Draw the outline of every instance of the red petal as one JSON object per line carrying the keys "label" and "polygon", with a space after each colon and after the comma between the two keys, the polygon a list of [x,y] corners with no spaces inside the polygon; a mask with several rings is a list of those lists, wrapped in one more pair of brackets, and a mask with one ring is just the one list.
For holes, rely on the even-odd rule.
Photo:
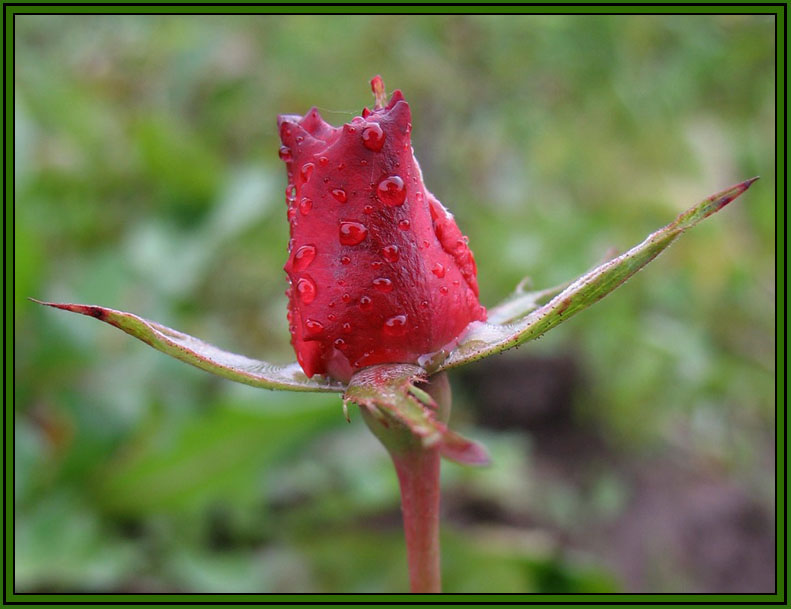
{"label": "red petal", "polygon": [[292,287],[288,292],[293,346],[306,375],[327,374],[346,382],[356,369],[379,363],[416,363],[420,356],[451,345],[471,322],[487,317],[479,302],[475,262],[467,243],[452,216],[423,185],[421,171],[411,149],[411,112],[400,91],[395,91],[386,107],[375,107],[340,127],[331,127],[314,107],[303,117],[285,114],[277,119],[283,146],[279,155],[286,163],[289,178],[288,203],[292,245],[285,268]]}

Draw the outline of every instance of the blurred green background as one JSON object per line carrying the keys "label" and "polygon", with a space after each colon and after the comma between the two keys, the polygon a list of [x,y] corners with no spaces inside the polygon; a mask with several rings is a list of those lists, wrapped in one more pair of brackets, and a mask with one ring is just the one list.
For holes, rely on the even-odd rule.
{"label": "blurred green background", "polygon": [[281,362],[293,361],[285,318],[285,172],[278,158],[277,113],[302,113],[315,104],[327,120],[339,125],[373,102],[367,81],[378,72],[389,89],[401,88],[412,107],[414,146],[428,186],[455,214],[477,257],[483,303],[493,306],[527,274],[539,289],[578,276],[614,248],[626,249],[703,197],[755,174],[762,178],[744,197],[689,234],[618,292],[535,343],[454,374],[454,426],[489,446],[494,465],[474,470],[446,463],[443,472],[443,569],[446,592],[745,592],[774,590],[775,55],[773,19],[759,16],[117,16],[27,16],[15,20],[15,570],[17,591],[204,592],[329,592],[404,591],[407,580],[396,479],[386,456],[355,413],[346,424],[337,396],[264,392],[226,382],[166,357],[104,324],[32,305],[26,297],[100,304],[137,313],[237,352]]}

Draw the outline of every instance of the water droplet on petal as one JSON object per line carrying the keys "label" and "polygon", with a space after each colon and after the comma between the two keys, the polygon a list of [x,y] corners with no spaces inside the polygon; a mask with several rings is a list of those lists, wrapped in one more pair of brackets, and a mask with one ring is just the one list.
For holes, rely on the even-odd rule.
{"label": "water droplet on petal", "polygon": [[363,211],[364,213],[369,215],[373,213],[374,209],[374,207],[370,205],[366,205],[363,207]]}
{"label": "water droplet on petal", "polygon": [[427,308],[429,307],[429,303],[427,300],[423,300],[422,302],[421,300],[420,306],[423,308]]}
{"label": "water droplet on petal", "polygon": [[340,203],[345,203],[347,200],[347,193],[342,189],[338,188],[331,191],[332,196]]}
{"label": "water droplet on petal", "polygon": [[410,228],[410,221],[406,219],[405,219],[398,222],[398,228],[404,231],[409,230]]}
{"label": "water droplet on petal", "polygon": [[342,331],[347,334],[351,332],[352,328],[350,322],[346,322],[342,324]]}
{"label": "water droplet on petal", "polygon": [[381,277],[373,280],[373,286],[381,292],[386,293],[393,291],[393,285],[391,280],[387,278]]}
{"label": "water droplet on petal", "polygon": [[363,145],[370,150],[377,152],[381,150],[385,140],[385,134],[380,125],[376,123],[372,123],[363,129],[361,136],[362,137]]}
{"label": "water droplet on petal", "polygon": [[299,207],[300,212],[305,216],[309,214],[313,206],[313,201],[309,198],[305,197],[300,200]]}
{"label": "water droplet on petal", "polygon": [[407,329],[407,315],[398,315],[390,318],[385,321],[383,327],[384,333],[391,336],[400,336],[406,333]]}
{"label": "water droplet on petal", "polygon": [[340,260],[343,265],[347,265],[350,264],[351,260],[351,259],[349,256],[343,255]]}
{"label": "water droplet on petal", "polygon": [[287,146],[284,145],[280,147],[278,154],[280,159],[286,163],[290,162],[293,158],[291,149]]}
{"label": "water droplet on petal", "polygon": [[313,281],[310,278],[304,277],[297,282],[297,292],[299,295],[301,301],[305,304],[310,304],[315,299],[317,290]]}
{"label": "water droplet on petal", "polygon": [[314,168],[314,164],[310,162],[303,164],[300,170],[300,173],[304,181],[308,181],[312,173]]}
{"label": "water droplet on petal", "polygon": [[331,322],[336,320],[337,318],[338,317],[334,314],[329,314],[327,317],[328,320],[331,321]]}
{"label": "water droplet on petal", "polygon": [[448,293],[448,289],[446,286],[442,286],[439,291],[440,291],[441,295],[442,293],[443,295]]}
{"label": "water droplet on petal", "polygon": [[346,167],[346,163],[344,162],[340,162],[337,167],[339,171],[342,170]]}
{"label": "water droplet on petal", "polygon": [[339,349],[343,349],[346,345],[346,343],[342,338],[338,338],[334,341],[333,345],[334,343],[335,348]]}
{"label": "water droplet on petal", "polygon": [[435,263],[435,264],[432,269],[432,273],[439,278],[443,278],[444,277],[446,272],[445,268],[440,262]]}
{"label": "water droplet on petal", "polygon": [[298,248],[294,256],[294,263],[293,267],[295,271],[301,271],[307,268],[315,258],[317,251],[315,245],[307,244],[309,245],[304,245]]}
{"label": "water droplet on petal", "polygon": [[311,319],[307,319],[305,323],[305,327],[308,333],[308,334],[315,335],[319,334],[323,331],[324,327],[322,323],[318,321]]}
{"label": "water droplet on petal", "polygon": [[383,248],[383,255],[386,260],[392,263],[398,262],[399,258],[399,249],[397,245],[390,245]]}
{"label": "water droplet on petal", "polygon": [[366,311],[371,310],[373,303],[371,298],[367,296],[361,296],[359,305],[361,310]]}
{"label": "water droplet on petal", "polygon": [[329,160],[328,157],[324,156],[322,156],[318,158],[319,165],[324,166],[326,166],[327,165]]}
{"label": "water droplet on petal", "polygon": [[377,197],[385,204],[391,206],[399,206],[403,204],[406,198],[406,190],[402,178],[398,176],[391,176],[382,180],[377,187]]}
{"label": "water droplet on petal", "polygon": [[350,221],[346,221],[341,223],[339,227],[339,238],[341,244],[352,246],[361,243],[366,237],[368,233],[368,229],[362,223]]}
{"label": "water droplet on petal", "polygon": [[383,262],[379,261],[375,261],[371,262],[371,268],[374,270],[378,270],[383,266]]}
{"label": "water droplet on petal", "polygon": [[351,297],[350,294],[346,293],[343,293],[341,297],[341,298],[344,303],[348,303],[351,301]]}

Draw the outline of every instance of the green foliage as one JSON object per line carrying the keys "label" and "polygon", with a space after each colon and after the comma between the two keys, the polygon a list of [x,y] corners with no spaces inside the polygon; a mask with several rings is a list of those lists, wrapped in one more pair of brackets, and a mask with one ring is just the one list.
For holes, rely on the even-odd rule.
{"label": "green foliage", "polygon": [[[578,276],[611,247],[628,247],[702,197],[748,176],[762,176],[746,197],[693,231],[614,295],[523,350],[542,355],[574,350],[584,363],[587,381],[576,415],[618,447],[627,464],[657,453],[717,471],[770,507],[775,499],[767,449],[774,436],[774,32],[771,18],[747,16],[570,16],[481,17],[446,16],[76,17],[17,16],[15,26],[15,433],[17,590],[234,591],[393,591],[406,580],[395,480],[386,456],[358,418],[344,424],[339,397],[265,392],[228,383],[167,358],[100,324],[42,309],[25,298],[96,303],[129,310],[252,357],[293,362],[286,326],[283,271],[287,237],[275,115],[318,107],[327,118],[340,123],[372,102],[366,81],[379,72],[389,88],[401,88],[413,107],[414,144],[428,186],[455,214],[476,255],[484,304],[500,302],[526,274],[539,289]],[[615,522],[633,490],[624,479],[578,493],[567,480],[539,477],[525,433],[488,434],[467,427],[464,434],[485,441],[494,467],[475,471],[447,468],[446,497],[477,496],[530,521],[514,535],[511,525],[494,524],[494,533],[450,517],[444,532],[446,590],[472,591],[620,590],[625,586],[585,547],[566,553],[557,544],[595,522]],[[458,390],[453,425],[472,419]],[[667,578],[649,590],[678,591],[685,580]],[[158,475],[158,493],[142,491]]]}

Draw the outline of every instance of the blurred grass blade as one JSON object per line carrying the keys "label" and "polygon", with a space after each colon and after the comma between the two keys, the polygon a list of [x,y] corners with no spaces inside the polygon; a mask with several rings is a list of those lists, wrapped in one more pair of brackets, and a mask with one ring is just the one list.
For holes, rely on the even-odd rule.
{"label": "blurred grass blade", "polygon": [[425,379],[425,371],[418,366],[407,364],[374,365],[361,370],[352,377],[344,395],[344,404],[352,402],[364,409],[373,417],[383,423],[384,427],[402,426],[419,438],[425,448],[439,445],[441,456],[466,465],[484,465],[489,463],[488,454],[482,446],[448,429],[446,425],[435,418],[437,406],[427,392],[415,387],[415,383]]}
{"label": "blurred grass blade", "polygon": [[683,233],[707,217],[718,211],[749,188],[758,177],[737,184],[711,196],[681,214],[671,223],[650,235],[641,243],[625,253],[601,265],[577,279],[544,305],[531,311],[523,318],[513,321],[515,312],[521,307],[527,311],[534,305],[540,292],[526,295],[521,301],[517,297],[493,309],[494,314],[488,323],[474,323],[447,359],[429,371],[434,372],[459,366],[508,349],[539,336],[601,299],[614,290],[655,258]]}
{"label": "blurred grass blade", "polygon": [[280,366],[228,352],[188,335],[132,314],[98,306],[46,302],[30,299],[40,304],[93,317],[110,324],[137,338],[165,354],[227,379],[260,388],[312,392],[343,392],[342,384],[328,381],[322,382],[307,378],[297,363]]}

